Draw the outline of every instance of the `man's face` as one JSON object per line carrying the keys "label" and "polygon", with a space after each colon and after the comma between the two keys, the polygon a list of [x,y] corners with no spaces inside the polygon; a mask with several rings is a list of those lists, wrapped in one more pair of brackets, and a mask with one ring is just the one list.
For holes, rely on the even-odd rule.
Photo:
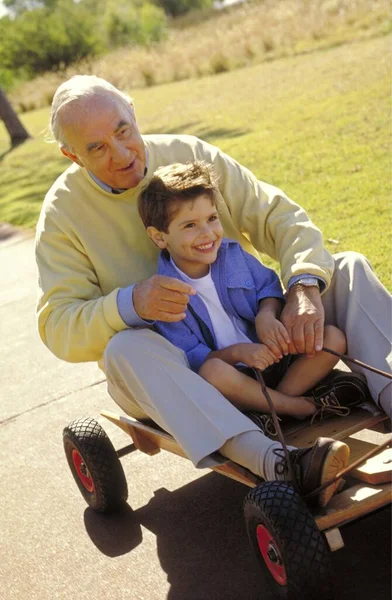
{"label": "man's face", "polygon": [[210,198],[206,195],[201,195],[192,201],[179,203],[177,211],[168,228],[168,232],[159,232],[153,227],[148,227],[148,233],[161,249],[167,249],[175,263],[184,273],[193,278],[200,278],[208,273],[209,267],[216,259],[223,235],[223,229],[219,219],[218,213]]}
{"label": "man's face", "polygon": [[86,168],[102,181],[114,188],[120,188],[127,189],[136,187],[144,177],[146,162],[146,153],[144,144],[137,126],[133,107],[115,96],[108,94],[88,98],[82,103],[69,108],[64,118],[63,130],[69,149],[61,148],[63,154],[81,166]]}

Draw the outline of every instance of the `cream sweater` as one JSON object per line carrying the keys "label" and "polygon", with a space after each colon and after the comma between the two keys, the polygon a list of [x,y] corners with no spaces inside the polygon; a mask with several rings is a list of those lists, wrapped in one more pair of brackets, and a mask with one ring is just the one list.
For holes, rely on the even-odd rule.
{"label": "cream sweater", "polygon": [[53,353],[64,360],[75,362],[100,360],[108,342],[113,335],[128,327],[120,317],[117,306],[117,294],[120,289],[156,273],[158,251],[145,232],[137,210],[137,199],[141,190],[158,167],[176,162],[203,160],[213,164],[219,176],[219,189],[218,209],[225,237],[237,240],[245,250],[260,260],[260,253],[265,253],[280,262],[282,280],[285,287],[292,275],[307,273],[322,277],[329,286],[333,270],[333,258],[323,247],[321,232],[311,222],[305,212],[275,187],[259,181],[246,169],[216,148],[192,136],[152,135],[144,137],[149,157],[148,173],[140,185],[117,196],[106,192],[95,183],[85,169],[73,164],[57,180],[49,191],[44,201],[36,232],[36,257],[39,274],[38,321],[41,338]]}

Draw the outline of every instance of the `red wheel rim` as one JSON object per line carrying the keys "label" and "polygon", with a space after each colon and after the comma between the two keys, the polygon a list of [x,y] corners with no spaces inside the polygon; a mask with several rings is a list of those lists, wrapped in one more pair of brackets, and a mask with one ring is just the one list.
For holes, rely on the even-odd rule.
{"label": "red wheel rim", "polygon": [[271,574],[277,583],[282,586],[287,585],[287,577],[280,550],[278,545],[268,530],[262,525],[258,525],[256,531],[257,539],[260,551],[267,566]]}
{"label": "red wheel rim", "polygon": [[79,452],[75,448],[72,451],[72,460],[79,478],[88,492],[92,493],[94,490],[94,484],[83,458]]}

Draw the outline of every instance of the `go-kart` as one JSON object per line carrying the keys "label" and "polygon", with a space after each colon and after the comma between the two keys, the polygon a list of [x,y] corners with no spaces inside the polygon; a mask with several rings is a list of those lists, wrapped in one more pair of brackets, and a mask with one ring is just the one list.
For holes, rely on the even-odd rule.
{"label": "go-kart", "polygon": [[[300,447],[312,446],[316,438],[323,436],[342,440],[349,445],[351,452],[350,463],[340,479],[338,491],[325,509],[311,509],[290,483],[279,481],[265,482],[244,468],[217,453],[211,469],[251,487],[244,500],[244,514],[247,533],[259,567],[262,599],[282,598],[289,600],[333,600],[330,552],[345,546],[339,528],[345,524],[370,513],[389,503],[391,499],[392,448],[390,435],[381,446],[363,440],[356,434],[364,429],[384,432],[389,423],[385,414],[380,411],[372,412],[354,408],[348,416],[329,418],[312,426],[305,422],[289,422],[283,428],[285,443]],[[128,496],[127,483],[120,459],[136,449],[153,456],[162,449],[187,458],[184,452],[173,437],[151,422],[140,422],[130,417],[102,411],[102,415],[131,436],[133,442],[124,448],[116,450],[101,425],[94,418],[84,418],[72,421],[64,430],[63,437],[65,451],[70,469],[82,495],[91,508],[103,514],[119,510],[125,505]]]}

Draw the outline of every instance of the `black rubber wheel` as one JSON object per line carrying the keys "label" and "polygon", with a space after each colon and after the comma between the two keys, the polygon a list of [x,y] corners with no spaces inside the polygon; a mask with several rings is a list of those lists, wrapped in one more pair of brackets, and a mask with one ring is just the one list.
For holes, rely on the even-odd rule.
{"label": "black rubber wheel", "polygon": [[63,430],[63,438],[64,448],[68,463],[74,478],[84,498],[90,507],[98,512],[107,513],[120,509],[126,502],[128,495],[127,483],[121,463],[111,442],[104,430],[94,418],[82,418],[72,422]]}
{"label": "black rubber wheel", "polygon": [[246,527],[250,542],[260,567],[261,587],[260,597],[264,600],[276,599],[295,600],[330,600],[334,598],[331,572],[330,551],[311,513],[304,502],[289,483],[277,481],[269,481],[261,484],[250,491],[244,500],[244,512]]}

